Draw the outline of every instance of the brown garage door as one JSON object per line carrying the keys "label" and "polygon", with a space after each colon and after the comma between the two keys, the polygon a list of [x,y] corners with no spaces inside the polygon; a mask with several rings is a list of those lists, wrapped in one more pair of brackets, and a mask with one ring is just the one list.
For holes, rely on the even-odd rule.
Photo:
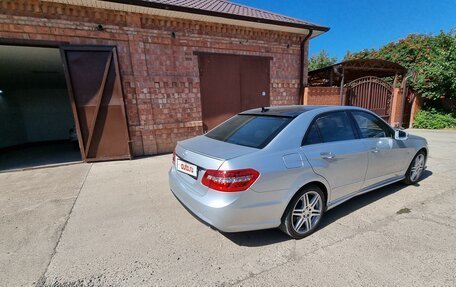
{"label": "brown garage door", "polygon": [[270,62],[271,58],[263,57],[220,54],[211,54],[201,53],[199,59],[203,126],[204,132],[206,132],[230,117],[242,111],[249,109],[268,106],[270,105]]}
{"label": "brown garage door", "polygon": [[89,161],[117,159],[131,159],[128,130],[124,106],[121,83],[116,51],[115,47],[82,47],[66,46],[61,48],[66,77],[76,125],[82,155],[84,160]]}
{"label": "brown garage door", "polygon": [[270,105],[270,59],[261,57],[250,57],[244,56],[240,58],[241,63],[240,67],[241,89],[241,107],[242,111],[260,107],[266,107]]}

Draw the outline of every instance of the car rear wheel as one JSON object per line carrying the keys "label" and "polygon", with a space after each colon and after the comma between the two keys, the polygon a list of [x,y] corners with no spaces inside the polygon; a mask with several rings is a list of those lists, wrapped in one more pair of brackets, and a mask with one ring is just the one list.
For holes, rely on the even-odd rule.
{"label": "car rear wheel", "polygon": [[325,197],[321,189],[314,185],[309,185],[304,188],[295,195],[289,204],[283,216],[280,228],[286,234],[295,239],[301,239],[311,234],[315,231],[319,224],[324,212],[324,207]]}
{"label": "car rear wheel", "polygon": [[411,163],[406,173],[405,178],[403,181],[405,184],[410,185],[416,183],[419,179],[425,167],[426,157],[424,152],[420,150],[415,156]]}

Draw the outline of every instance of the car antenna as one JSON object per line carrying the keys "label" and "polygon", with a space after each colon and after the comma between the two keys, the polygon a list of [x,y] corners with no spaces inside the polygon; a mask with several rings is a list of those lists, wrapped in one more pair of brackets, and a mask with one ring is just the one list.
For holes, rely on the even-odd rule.
{"label": "car antenna", "polygon": [[270,110],[264,107],[262,107],[261,110],[262,113],[269,111]]}

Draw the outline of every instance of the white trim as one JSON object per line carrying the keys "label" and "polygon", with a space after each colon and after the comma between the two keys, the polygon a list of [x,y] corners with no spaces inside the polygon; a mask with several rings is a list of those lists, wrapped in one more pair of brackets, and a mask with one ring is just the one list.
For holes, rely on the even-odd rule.
{"label": "white trim", "polygon": [[[176,11],[147,7],[103,1],[93,0],[41,0],[43,1],[88,7],[137,13],[167,17],[207,22],[240,26],[260,29],[278,31],[306,35],[310,32],[308,29],[262,23],[212,16],[185,12]],[[314,31],[311,38],[323,33],[323,31],[315,30]]]}

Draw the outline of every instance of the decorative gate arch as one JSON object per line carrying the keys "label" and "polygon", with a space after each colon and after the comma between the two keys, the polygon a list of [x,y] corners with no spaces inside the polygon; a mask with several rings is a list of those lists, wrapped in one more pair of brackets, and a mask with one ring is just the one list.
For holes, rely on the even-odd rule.
{"label": "decorative gate arch", "polygon": [[391,101],[393,93],[393,88],[390,84],[379,78],[374,76],[367,76],[365,77],[359,78],[347,84],[346,105],[362,107],[371,110],[388,122],[389,122],[391,114]]}

